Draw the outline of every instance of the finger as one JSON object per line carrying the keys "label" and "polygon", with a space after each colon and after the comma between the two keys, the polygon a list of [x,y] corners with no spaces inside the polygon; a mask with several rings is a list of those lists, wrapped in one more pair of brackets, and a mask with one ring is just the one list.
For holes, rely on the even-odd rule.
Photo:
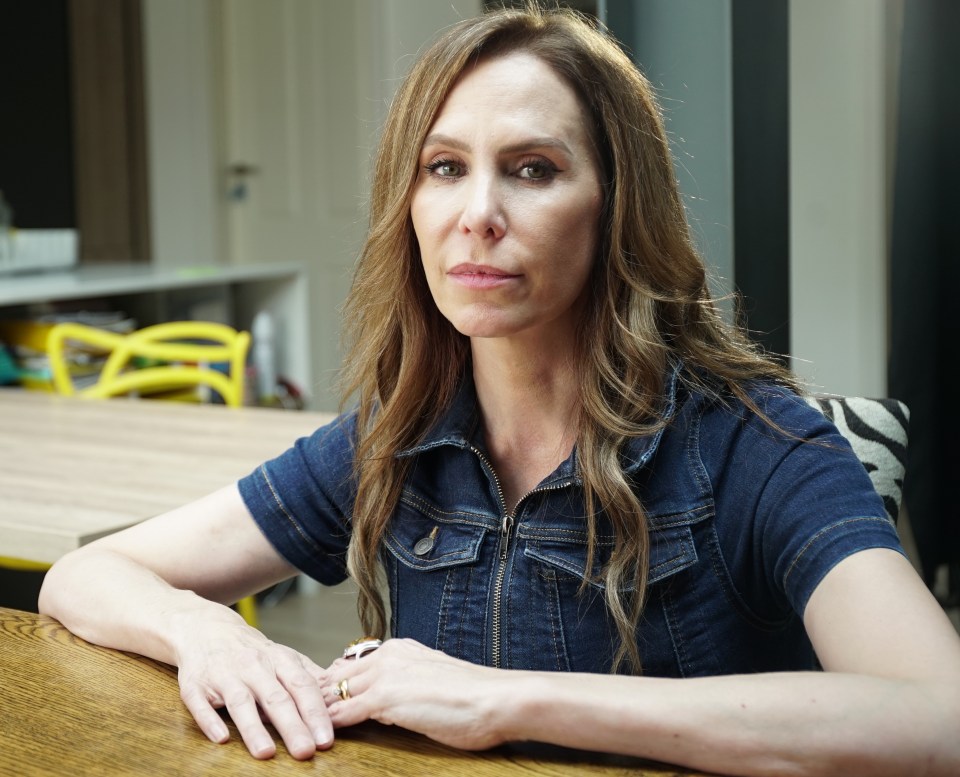
{"label": "finger", "polygon": [[305,723],[293,698],[276,676],[269,676],[261,678],[252,678],[251,688],[261,709],[276,729],[291,756],[298,760],[310,759],[315,753],[317,746],[314,736]]}
{"label": "finger", "polygon": [[[356,724],[371,717],[371,701],[370,688],[373,681],[373,673],[367,672],[359,672],[349,676],[343,676],[335,683],[324,688],[324,696],[328,704],[327,710],[333,729]],[[338,686],[341,681],[345,681],[348,695],[344,699],[338,692]]]}
{"label": "finger", "polygon": [[354,697],[346,701],[338,700],[328,708],[331,724],[334,729],[349,727],[371,719],[376,719],[369,704],[368,699],[364,697]]}
{"label": "finger", "polygon": [[260,716],[255,695],[248,686],[237,683],[233,683],[221,691],[226,708],[238,730],[248,750],[253,757],[261,760],[273,757],[276,752],[276,747]]}
{"label": "finger", "polygon": [[328,749],[333,743],[333,729],[327,711],[327,706],[322,689],[322,685],[314,675],[301,666],[296,666],[290,669],[281,669],[278,673],[279,679],[292,698],[302,720],[306,725],[313,738],[314,748]]}
{"label": "finger", "polygon": [[297,654],[299,660],[299,664],[314,680],[318,687],[322,687],[330,682],[330,676],[328,670],[320,666],[302,654]]}
{"label": "finger", "polygon": [[213,742],[220,744],[224,743],[230,739],[229,729],[218,713],[205,692],[196,686],[181,686],[181,699],[205,736]]}

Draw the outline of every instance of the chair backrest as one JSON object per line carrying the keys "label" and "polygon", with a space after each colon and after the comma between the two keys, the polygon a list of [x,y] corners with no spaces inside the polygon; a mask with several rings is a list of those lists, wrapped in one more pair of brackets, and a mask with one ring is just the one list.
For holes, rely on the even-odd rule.
{"label": "chair backrest", "polygon": [[[194,321],[177,321],[143,328],[128,334],[119,334],[75,323],[61,323],[52,328],[47,337],[47,348],[55,390],[60,394],[104,398],[132,393],[146,393],[204,386],[216,391],[228,406],[242,405],[246,356],[250,342],[250,334],[219,323]],[[75,385],[68,362],[68,348],[71,343],[84,345],[108,354],[95,384],[80,388]],[[139,357],[149,361],[149,366],[130,370],[132,360]],[[226,373],[213,368],[214,364],[227,364]]]}
{"label": "chair backrest", "polygon": [[892,522],[896,523],[902,499],[909,429],[909,410],[905,404],[895,399],[873,399],[854,397],[809,396],[805,398],[808,404],[818,409],[834,422],[840,432],[849,442],[868,473],[875,488],[883,500],[887,512]]}

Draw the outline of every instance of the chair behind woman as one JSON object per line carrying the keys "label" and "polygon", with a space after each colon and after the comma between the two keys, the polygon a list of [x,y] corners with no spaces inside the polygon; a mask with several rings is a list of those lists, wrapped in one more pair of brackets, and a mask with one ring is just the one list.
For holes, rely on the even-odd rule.
{"label": "chair behind woman", "polygon": [[[150,326],[128,334],[119,334],[75,323],[62,323],[53,327],[48,334],[47,347],[55,390],[60,394],[104,398],[133,393],[147,393],[203,386],[216,391],[228,406],[237,407],[242,404],[246,355],[250,344],[250,334],[219,323],[195,321],[177,321]],[[94,384],[81,388],[76,385],[70,373],[67,356],[69,347],[76,343],[105,352],[108,356]],[[130,370],[135,358],[146,360],[149,366]],[[227,372],[212,368],[213,364],[227,364]]]}

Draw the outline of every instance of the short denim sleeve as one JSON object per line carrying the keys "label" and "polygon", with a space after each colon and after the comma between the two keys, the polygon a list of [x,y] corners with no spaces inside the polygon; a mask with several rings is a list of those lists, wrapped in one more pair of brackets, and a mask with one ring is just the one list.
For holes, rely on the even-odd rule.
{"label": "short denim sleeve", "polygon": [[340,417],[307,437],[302,438],[280,456],[263,464],[238,482],[241,496],[262,532],[280,554],[296,568],[324,584],[333,585],[346,579],[346,555],[350,534],[350,522],[355,493],[354,481],[352,476],[354,415]]}
{"label": "short denim sleeve", "polygon": [[705,419],[699,444],[706,460],[713,456],[714,483],[720,539],[732,569],[740,569],[740,584],[754,594],[766,592],[777,609],[789,608],[802,616],[810,596],[827,573],[842,560],[861,550],[884,547],[903,553],[899,538],[864,468],[845,439],[828,419],[790,392],[769,387],[753,396],[761,409],[786,435],[751,413],[712,424]]}

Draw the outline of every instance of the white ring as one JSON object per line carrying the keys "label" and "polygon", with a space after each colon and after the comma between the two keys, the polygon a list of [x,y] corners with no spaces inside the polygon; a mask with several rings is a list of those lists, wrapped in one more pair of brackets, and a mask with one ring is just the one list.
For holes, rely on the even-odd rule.
{"label": "white ring", "polygon": [[347,659],[352,658],[358,659],[369,653],[374,651],[382,645],[382,640],[369,638],[360,640],[347,646],[343,652],[343,657]]}

